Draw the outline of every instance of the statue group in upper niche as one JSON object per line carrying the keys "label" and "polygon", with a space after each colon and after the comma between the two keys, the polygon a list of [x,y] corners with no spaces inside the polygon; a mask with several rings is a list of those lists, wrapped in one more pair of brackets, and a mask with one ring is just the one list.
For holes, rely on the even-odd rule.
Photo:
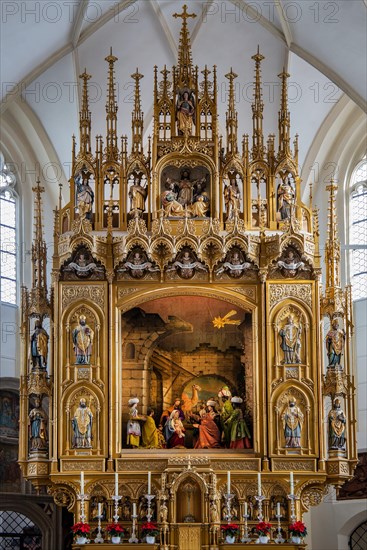
{"label": "statue group in upper niche", "polygon": [[166,216],[171,217],[182,217],[185,215],[192,217],[205,217],[209,216],[210,204],[209,196],[206,190],[207,184],[207,176],[191,180],[189,170],[183,169],[180,180],[176,181],[171,177],[167,177],[165,183],[165,190],[161,195],[161,202]]}

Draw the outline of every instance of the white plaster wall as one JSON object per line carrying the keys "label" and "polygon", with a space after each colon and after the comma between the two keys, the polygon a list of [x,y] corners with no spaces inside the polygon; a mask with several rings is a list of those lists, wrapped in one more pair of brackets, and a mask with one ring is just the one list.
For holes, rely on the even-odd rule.
{"label": "white plaster wall", "polygon": [[20,344],[19,329],[19,323],[18,314],[19,310],[17,306],[10,305],[1,303],[1,320],[0,324],[1,328],[0,355],[0,377],[19,377],[20,373],[19,348]]}

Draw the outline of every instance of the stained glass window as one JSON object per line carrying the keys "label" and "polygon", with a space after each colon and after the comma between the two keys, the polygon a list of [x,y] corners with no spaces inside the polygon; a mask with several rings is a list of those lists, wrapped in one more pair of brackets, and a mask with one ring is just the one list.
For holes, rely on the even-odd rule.
{"label": "stained glass window", "polygon": [[0,270],[1,282],[1,302],[12,304],[17,304],[17,259],[16,255],[17,247],[16,221],[17,213],[17,197],[14,189],[16,181],[14,175],[10,172],[5,164],[1,161],[0,182]]}
{"label": "stained glass window", "polygon": [[367,295],[367,160],[365,159],[358,164],[352,175],[350,187],[350,200],[349,217],[350,221],[349,234],[350,266],[350,273],[352,286],[353,300],[365,298]]}

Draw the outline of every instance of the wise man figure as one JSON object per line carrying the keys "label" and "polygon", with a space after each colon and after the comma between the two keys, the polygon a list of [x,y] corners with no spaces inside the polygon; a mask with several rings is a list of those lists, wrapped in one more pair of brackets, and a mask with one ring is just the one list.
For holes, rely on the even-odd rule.
{"label": "wise man figure", "polygon": [[75,355],[76,357],[76,364],[90,364],[90,360],[92,352],[92,348],[94,335],[94,331],[90,328],[86,322],[86,317],[82,314],[79,319],[79,324],[73,331],[72,335]]}
{"label": "wise man figure", "polygon": [[74,414],[74,417],[72,418],[73,438],[72,444],[73,448],[92,448],[92,431],[93,415],[91,409],[87,405],[85,398],[81,398],[78,406]]}
{"label": "wise man figure", "polygon": [[218,391],[218,396],[221,400],[221,407],[220,416],[222,431],[222,439],[225,447],[229,448],[231,440],[231,426],[227,422],[233,413],[233,407],[231,401],[232,394],[228,386],[223,386],[219,392]]}

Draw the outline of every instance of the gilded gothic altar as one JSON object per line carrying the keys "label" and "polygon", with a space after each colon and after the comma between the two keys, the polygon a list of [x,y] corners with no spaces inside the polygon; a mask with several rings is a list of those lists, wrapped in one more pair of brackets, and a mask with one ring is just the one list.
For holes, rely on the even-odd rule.
{"label": "gilded gothic altar", "polygon": [[335,209],[336,183],[330,181],[325,280],[322,284],[317,208],[302,203],[298,161],[298,136],[291,142],[286,70],[279,75],[282,92],[277,135],[264,136],[261,66],[265,59],[258,49],[252,57],[254,64],[252,134],[239,139],[234,88],[237,76],[232,69],[226,74],[229,93],[224,137],[219,133],[216,68],[194,66],[186,18],[195,16],[184,9],[173,16],[182,18],[177,66],[151,69],[154,109],[152,137],[143,144],[144,120],[141,103],[139,70],[134,73],[135,89],[130,138],[117,136],[116,58],[111,51],[107,57],[106,137],[97,136],[93,150],[88,90],[89,73],[83,71],[79,142],[73,137],[69,204],[55,207],[51,292],[47,290],[46,253],[42,222],[42,184],[35,184],[35,222],[32,289],[23,289],[21,407],[19,460],[24,476],[38,488],[45,485],[57,503],[96,527],[99,516],[103,526],[117,515],[130,534],[133,514],[137,519],[137,532],[148,516],[159,525],[159,548],[218,549],[221,545],[220,525],[232,520],[240,525],[239,541],[244,537],[244,516],[250,531],[260,517],[272,523],[276,535],[277,513],[285,539],[289,522],[321,502],[329,484],[339,487],[351,476],[356,463],[356,426],[351,351],[353,328],[350,288],[340,287],[340,250]]}

